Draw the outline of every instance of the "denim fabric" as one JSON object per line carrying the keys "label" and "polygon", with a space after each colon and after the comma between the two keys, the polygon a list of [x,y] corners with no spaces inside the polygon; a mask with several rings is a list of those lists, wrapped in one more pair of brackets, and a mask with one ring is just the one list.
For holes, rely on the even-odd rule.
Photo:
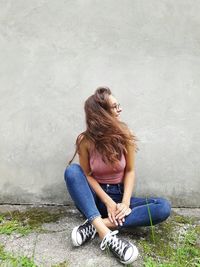
{"label": "denim fabric", "polygon": [[[85,175],[80,165],[74,163],[67,167],[64,174],[67,187],[70,195],[74,202],[76,206],[86,218],[90,221],[99,216],[106,218],[107,216],[107,211],[106,207],[91,188],[88,183]],[[125,222],[119,228],[129,227],[144,226],[150,226],[150,215],[153,224],[159,223],[167,219],[170,214],[171,209],[171,205],[166,199],[154,197],[152,198],[145,198],[131,197],[130,207],[132,211],[129,215],[125,217]],[[122,200],[124,188],[123,184],[99,184],[102,188],[116,203],[120,203]]]}
{"label": "denim fabric", "polygon": [[83,215],[90,221],[101,215],[96,206],[95,200],[96,196],[95,195],[92,191],[87,181],[87,179],[80,165],[74,163],[70,165],[70,166],[66,168],[64,176],[69,193],[76,206]]}

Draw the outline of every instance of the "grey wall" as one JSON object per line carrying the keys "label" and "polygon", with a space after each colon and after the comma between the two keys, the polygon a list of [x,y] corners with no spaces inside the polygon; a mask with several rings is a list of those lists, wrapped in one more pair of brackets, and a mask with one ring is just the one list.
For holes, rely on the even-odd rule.
{"label": "grey wall", "polygon": [[200,153],[200,109],[199,105],[200,87],[200,1],[190,0],[98,0],[68,0],[64,1],[42,0],[0,0],[0,170],[0,203],[67,203],[71,200],[66,192],[63,176],[65,163],[73,155],[75,138],[84,128],[83,102],[100,85],[108,85],[124,108],[122,118],[130,126],[138,137],[140,150],[136,159],[136,173],[137,179],[135,194],[139,196],[163,196],[169,198],[174,206],[191,206],[195,207],[200,205],[199,157]]}

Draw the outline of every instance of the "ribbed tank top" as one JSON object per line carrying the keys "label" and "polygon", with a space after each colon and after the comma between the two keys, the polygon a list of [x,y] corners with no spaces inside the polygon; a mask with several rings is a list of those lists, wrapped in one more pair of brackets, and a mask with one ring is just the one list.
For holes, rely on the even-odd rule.
{"label": "ribbed tank top", "polygon": [[91,149],[90,154],[90,159],[89,161],[92,174],[92,175],[99,183],[104,184],[112,184],[123,183],[124,173],[126,162],[124,154],[122,154],[121,160],[117,163],[114,166],[114,167],[109,164],[106,164],[103,162],[101,154],[96,150],[95,149]]}

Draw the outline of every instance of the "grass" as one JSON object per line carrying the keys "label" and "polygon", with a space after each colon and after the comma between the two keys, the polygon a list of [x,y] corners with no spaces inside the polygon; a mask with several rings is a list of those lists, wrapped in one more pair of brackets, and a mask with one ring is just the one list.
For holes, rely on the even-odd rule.
{"label": "grass", "polygon": [[4,266],[21,267],[37,267],[33,260],[25,256],[17,256],[19,257],[14,256],[8,252],[5,251],[3,245],[0,245],[0,266]]}
{"label": "grass", "polygon": [[14,232],[16,232],[22,235],[26,235],[30,233],[32,230],[33,229],[29,226],[28,225],[26,226],[21,225],[21,223],[19,221],[15,220],[7,221],[6,219],[2,221],[0,227],[1,225],[0,230],[0,234],[3,234],[10,235]]}
{"label": "grass", "polygon": [[189,218],[175,214],[165,222],[157,226],[154,226],[154,237],[152,237],[152,230],[149,235],[144,239],[138,241],[140,247],[143,252],[144,266],[147,267],[200,267],[200,248],[197,241],[200,233],[200,225],[195,225],[194,221]]}
{"label": "grass", "polygon": [[[133,233],[133,240],[137,239],[137,244],[144,263],[144,267],[200,267],[200,247],[199,243],[200,229],[200,225],[197,224],[193,218],[183,216],[173,213],[169,219],[163,223],[155,226],[153,225],[151,217],[150,209],[147,203],[151,226],[148,228],[141,228],[138,237]],[[14,233],[18,233],[21,235],[26,235],[33,231],[39,233],[44,232],[42,225],[44,223],[55,222],[66,215],[66,208],[56,208],[52,213],[45,207],[40,207],[38,208],[31,208],[23,212],[16,211],[0,214],[0,234],[10,235]],[[15,256],[5,251],[3,246],[0,244],[0,266],[25,267],[37,267],[36,263],[34,263],[34,250],[31,258],[24,256]],[[64,262],[51,266],[53,267],[69,267],[69,263],[65,261]],[[143,234],[142,229],[146,229],[146,234],[144,237]],[[108,254],[111,252],[107,251],[105,252]]]}
{"label": "grass", "polygon": [[[46,223],[55,222],[66,215],[66,210],[58,206],[53,213],[49,211],[47,207],[39,207],[37,208],[31,208],[25,211],[21,212],[17,210],[0,214],[0,234],[10,235],[14,233],[21,234],[19,235],[23,236],[27,235],[32,232],[38,232],[42,233],[47,232],[42,228],[42,224]],[[31,258],[24,256],[14,256],[10,253],[9,253],[4,250],[4,246],[0,244],[0,266],[25,267],[38,267],[34,261],[35,248],[34,246],[33,254]],[[66,261],[53,266],[56,267],[68,267],[69,265]],[[36,240],[35,243],[36,246]]]}
{"label": "grass", "polygon": [[148,212],[149,217],[150,221],[151,231],[151,236],[153,240],[154,243],[155,241],[154,226],[153,225],[151,213],[148,201],[147,197],[146,200],[146,201]]}
{"label": "grass", "polygon": [[[8,267],[39,267],[34,261],[34,255],[30,258],[26,256],[13,256],[11,253],[7,252],[4,250],[4,246],[0,244],[0,266]],[[69,267],[69,263],[66,261],[50,266],[53,267]],[[43,265],[42,267],[44,267]]]}
{"label": "grass", "polygon": [[184,224],[194,224],[195,222],[194,218],[187,216],[182,216],[177,214],[176,213],[173,217],[174,222]]}

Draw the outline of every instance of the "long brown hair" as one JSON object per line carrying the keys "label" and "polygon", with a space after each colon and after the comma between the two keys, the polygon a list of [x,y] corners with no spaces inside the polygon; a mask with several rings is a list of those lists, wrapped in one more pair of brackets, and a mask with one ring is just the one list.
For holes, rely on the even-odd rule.
{"label": "long brown hair", "polygon": [[[126,149],[127,145],[132,144],[136,152],[139,150],[136,143],[137,139],[135,135],[131,132],[125,123],[120,121],[114,117],[111,108],[109,100],[109,96],[112,94],[110,89],[107,87],[100,87],[96,89],[95,93],[88,98],[85,102],[84,108],[86,117],[86,131],[82,132],[77,138],[76,143],[76,151],[73,158],[79,150],[80,142],[85,138],[102,156],[102,160],[106,163],[114,164],[121,159],[122,153],[126,153],[128,151]],[[71,163],[73,159],[69,162]]]}

